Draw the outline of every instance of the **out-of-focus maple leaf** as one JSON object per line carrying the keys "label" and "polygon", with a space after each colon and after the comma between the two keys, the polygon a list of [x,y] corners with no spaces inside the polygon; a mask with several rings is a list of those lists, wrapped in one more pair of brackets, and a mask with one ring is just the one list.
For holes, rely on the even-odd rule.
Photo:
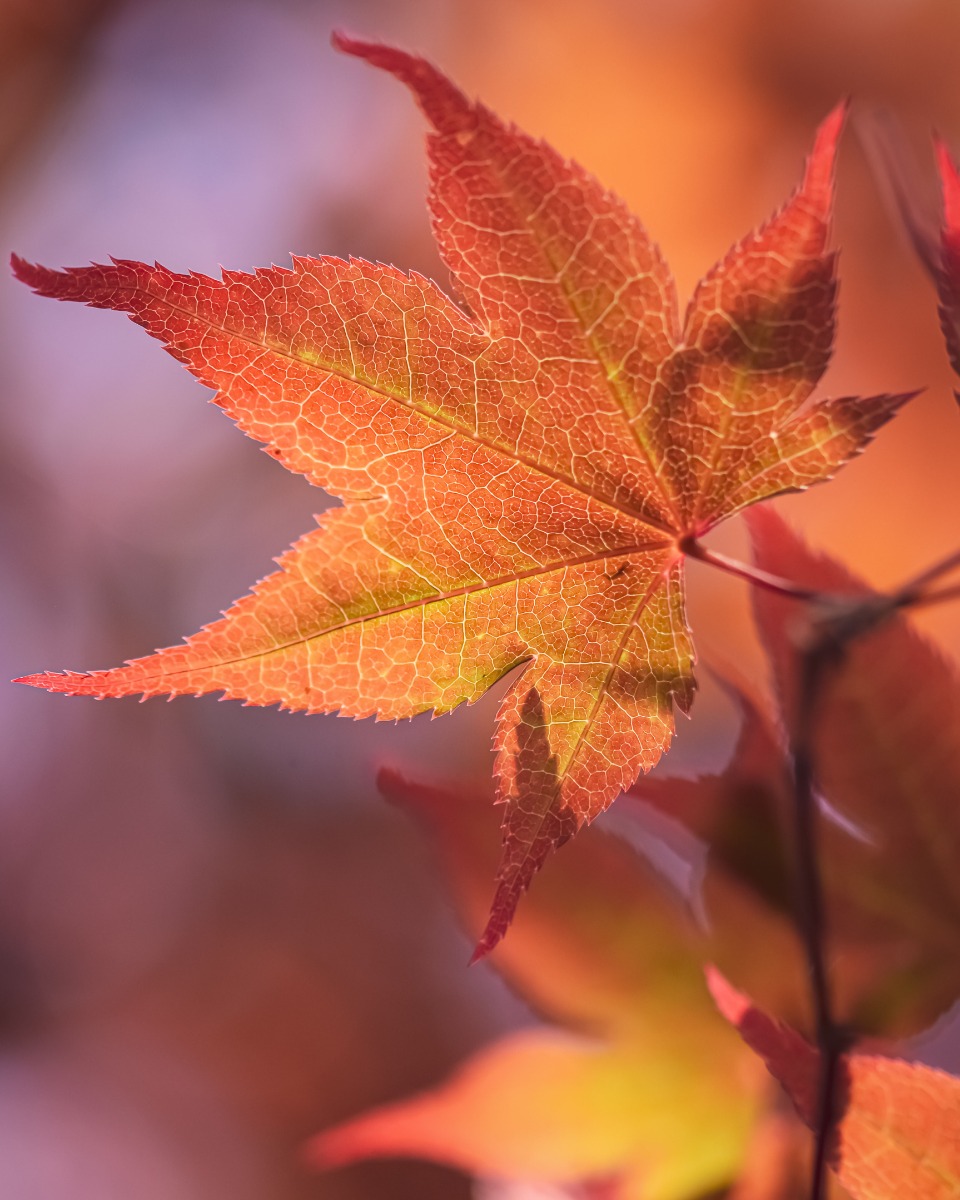
{"label": "out-of-focus maple leaf", "polygon": [[671,777],[642,780],[624,799],[622,832],[626,833],[635,816],[644,822],[644,812],[633,805],[650,805],[687,828],[706,844],[707,857],[693,885],[700,889],[699,904],[706,922],[707,956],[742,985],[751,987],[773,1011],[794,1021],[805,1021],[806,965],[793,923],[792,846],[789,837],[789,793],[788,767],[775,717],[767,712],[765,704],[728,680],[726,685],[741,712],[740,734],[728,764],[720,773],[691,778]]}
{"label": "out-of-focus maple leaf", "polygon": [[886,193],[920,260],[934,280],[939,293],[941,322],[951,364],[960,375],[960,172],[945,142],[937,138],[935,145],[940,180],[941,212],[939,222],[933,211],[932,196],[928,199],[922,174],[912,160],[902,130],[890,117],[875,114],[860,121],[859,132],[881,189]]}
{"label": "out-of-focus maple leaf", "polygon": [[[831,973],[842,1020],[866,1032],[902,1035],[926,1027],[960,995],[960,889],[955,868],[960,856],[960,678],[955,667],[901,615],[850,647],[847,664],[827,683],[818,705],[816,756],[820,790],[836,811],[861,832],[827,818],[821,824],[819,848],[829,913]],[[695,780],[651,778],[638,785],[633,795],[681,821],[709,845],[703,900],[712,928],[711,955],[723,971],[775,1013],[795,1023],[804,1017],[793,1005],[807,990],[794,984],[798,948],[794,938],[784,942],[794,909],[789,769],[781,729],[787,725],[796,683],[796,635],[805,611],[794,601],[755,589],[752,597],[759,626],[774,669],[779,703],[772,714],[739,685],[728,684],[742,712],[742,731],[728,767],[720,774]],[[758,567],[828,594],[868,594],[868,587],[836,561],[811,551],[791,528],[767,507],[748,514]],[[776,974],[767,969],[768,953],[760,957],[745,950],[742,928],[752,901],[769,910],[772,937],[779,930]]]}
{"label": "out-of-focus maple leaf", "polygon": [[937,150],[943,195],[943,223],[941,237],[941,258],[938,280],[941,320],[951,362],[955,371],[960,375],[960,172],[944,143],[938,143]]}
{"label": "out-of-focus maple leaf", "polygon": [[[446,1083],[419,1096],[372,1111],[320,1135],[310,1144],[310,1157],[324,1168],[376,1156],[420,1156],[456,1165],[477,1175],[560,1183],[605,1180],[615,1200],[685,1200],[729,1184],[736,1177],[764,1091],[764,1080],[739,1042],[717,1016],[702,980],[703,940],[680,898],[626,844],[591,829],[552,867],[521,910],[509,937],[498,949],[492,961],[523,997],[564,1030],[540,1028],[513,1034],[480,1051]],[[484,920],[488,876],[497,855],[497,832],[485,800],[424,787],[385,771],[380,782],[386,794],[425,820],[437,840],[461,909],[471,929]]]}
{"label": "out-of-focus maple leaf", "polygon": [[[838,1125],[828,1151],[828,1162],[854,1200],[900,1200],[907,1196],[935,1200],[953,1200],[960,1192],[960,1079],[940,1071],[905,1061],[854,1052],[841,1058],[838,1076]],[[819,1052],[791,1028],[768,1017],[715,971],[708,974],[716,1004],[783,1086],[803,1121],[811,1127],[816,1119],[819,1072]]]}
{"label": "out-of-focus maple leaf", "polygon": [[[735,1184],[723,1200],[808,1200],[810,1192],[810,1166],[806,1132],[784,1102],[770,1106],[758,1122],[741,1171]],[[840,1192],[836,1187],[827,1192],[831,1200]]]}
{"label": "out-of-focus maple leaf", "polygon": [[224,273],[222,281],[127,261],[59,272],[14,259],[16,274],[41,294],[126,311],[217,393],[216,402],[277,459],[345,501],[280,560],[281,569],[185,644],[106,672],[34,675],[24,681],[75,695],[222,693],[251,703],[394,719],[474,700],[506,672],[525,663],[499,710],[496,739],[498,799],[505,803],[504,846],[491,916],[478,950],[487,950],[503,935],[522,892],[546,856],[659,759],[673,735],[675,705],[685,712],[694,698],[693,653],[684,612],[682,566],[687,542],[758,499],[825,480],[863,447],[906,397],[810,400],[830,356],[835,317],[835,256],[826,250],[841,107],[823,122],[799,189],[777,215],[731,250],[698,286],[681,323],[671,276],[658,251],[623,204],[578,167],[467,99],[429,63],[397,50],[339,37],[339,47],[391,72],[410,87],[430,122],[431,210],[439,246],[465,304],[461,309],[424,278],[360,260],[294,258],[293,268]]}
{"label": "out-of-focus maple leaf", "polygon": [[[834,808],[861,832],[856,838],[825,822],[822,853],[835,928],[852,942],[859,938],[886,947],[886,971],[878,970],[878,985],[886,974],[885,1005],[907,1007],[932,1017],[960,994],[960,881],[955,867],[960,857],[960,676],[956,667],[901,614],[849,645],[843,664],[824,683],[818,700],[813,749],[819,788]],[[774,512],[757,509],[749,517],[756,562],[763,569],[833,594],[867,594],[868,586],[835,560],[813,552]],[[771,662],[785,722],[789,724],[797,690],[795,644],[800,613],[794,603],[755,588],[752,599],[758,625]]]}

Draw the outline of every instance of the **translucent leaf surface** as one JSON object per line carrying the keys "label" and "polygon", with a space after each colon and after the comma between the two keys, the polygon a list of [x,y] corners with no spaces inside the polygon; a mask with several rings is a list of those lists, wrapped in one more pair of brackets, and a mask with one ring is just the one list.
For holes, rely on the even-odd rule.
{"label": "translucent leaf surface", "polygon": [[498,796],[505,806],[503,857],[482,952],[502,937],[522,892],[546,856],[658,760],[672,739],[675,707],[685,711],[694,699],[693,652],[685,616],[682,571],[685,541],[765,496],[823,481],[865,445],[905,398],[812,399],[834,336],[835,258],[827,249],[834,158],[844,114],[839,108],[821,126],[800,187],[778,214],[735,247],[703,280],[681,321],[668,268],[635,217],[584,170],[469,100],[428,62],[400,51],[339,37],[338,47],[394,74],[410,88],[429,121],[430,205],[436,235],[464,308],[423,278],[377,264],[326,257],[215,279],[133,262],[56,271],[14,259],[16,274],[40,294],[125,311],[216,393],[216,402],[275,458],[345,501],[281,559],[279,570],[187,642],[107,672],[29,675],[24,682],[62,692],[100,696],[205,693],[311,711],[398,718],[474,700],[506,672],[523,664],[501,707],[496,731]]}

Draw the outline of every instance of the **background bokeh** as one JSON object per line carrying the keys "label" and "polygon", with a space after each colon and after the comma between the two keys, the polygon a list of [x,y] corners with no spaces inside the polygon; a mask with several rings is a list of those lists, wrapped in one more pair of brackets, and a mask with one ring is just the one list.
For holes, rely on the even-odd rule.
{"label": "background bokeh", "polygon": [[[532,1019],[486,966],[465,971],[469,943],[450,914],[428,851],[404,818],[377,798],[374,772],[385,761],[486,787],[495,695],[441,720],[391,725],[297,716],[204,701],[91,703],[3,686],[0,708],[0,1193],[8,1200],[273,1198],[466,1197],[467,1181],[419,1164],[367,1165],[326,1177],[310,1175],[297,1159],[303,1136],[362,1107],[429,1083],[498,1030]],[[845,93],[863,116],[884,108],[899,116],[916,160],[917,197],[935,199],[928,130],[935,126],[960,146],[960,10],[954,0],[682,0],[417,0],[0,0],[0,246],[54,266],[126,255],[204,271],[285,261],[289,251],[352,254],[414,268],[445,282],[424,213],[423,123],[402,87],[328,48],[335,27],[420,49],[498,111],[577,158],[627,199],[662,245],[685,294],[723,250],[786,198],[818,120]],[[329,501],[240,438],[181,367],[123,317],[38,299],[7,277],[0,281],[0,678],[42,669],[105,667],[180,639],[242,594]],[[856,119],[840,158],[837,239],[843,247],[840,332],[826,387],[837,393],[928,388],[835,483],[779,505],[817,543],[841,555],[879,586],[889,585],[958,544],[960,428],[929,283],[887,209],[856,136]],[[761,674],[743,586],[693,566],[692,617],[701,650]],[[729,744],[733,719],[709,681],[670,763],[688,769],[720,760]],[[960,648],[960,604],[925,611],[922,623],[951,653]],[[718,549],[746,552],[737,522],[714,537]]]}

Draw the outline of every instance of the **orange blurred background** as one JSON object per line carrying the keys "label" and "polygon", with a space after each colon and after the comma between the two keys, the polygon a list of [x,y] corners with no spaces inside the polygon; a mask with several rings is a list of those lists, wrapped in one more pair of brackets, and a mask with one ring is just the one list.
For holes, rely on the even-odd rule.
{"label": "orange blurred background", "polygon": [[[468,952],[418,834],[376,796],[375,768],[390,761],[434,778],[487,780],[495,696],[442,720],[379,726],[198,701],[93,704],[10,687],[0,693],[4,777],[0,810],[0,1187],[4,1200],[138,1198],[464,1197],[470,1185],[453,1173],[414,1164],[365,1166],[327,1177],[309,1175],[296,1158],[303,1136],[362,1107],[434,1081],[473,1046],[530,1017],[487,967],[465,971]],[[397,83],[331,51],[328,33],[338,27],[422,51],[492,107],[582,162],[641,214],[687,293],[709,265],[788,195],[819,119],[845,93],[863,115],[883,108],[899,116],[917,161],[916,192],[936,202],[928,131],[935,126],[960,149],[960,10],[954,0],[686,0],[672,5],[634,0],[418,0],[0,0],[0,223],[4,248],[56,267],[123,255],[204,271],[285,261],[289,251],[352,254],[417,269],[447,283],[428,234],[421,118]],[[204,391],[154,343],[121,317],[38,299],[7,277],[0,281],[0,540],[4,678],[42,669],[105,667],[180,639],[242,594],[329,501],[267,459],[204,401]],[[841,149],[836,240],[843,249],[839,339],[825,388],[835,393],[927,389],[835,483],[779,502],[782,513],[881,587],[895,583],[960,542],[960,425],[929,283],[882,199],[856,135],[856,115]],[[690,614],[701,651],[762,671],[743,586],[693,565]],[[670,765],[715,764],[729,746],[732,718],[709,682]],[[923,625],[953,653],[960,645],[960,604],[924,611]],[[712,543],[743,556],[743,529],[734,521]]]}

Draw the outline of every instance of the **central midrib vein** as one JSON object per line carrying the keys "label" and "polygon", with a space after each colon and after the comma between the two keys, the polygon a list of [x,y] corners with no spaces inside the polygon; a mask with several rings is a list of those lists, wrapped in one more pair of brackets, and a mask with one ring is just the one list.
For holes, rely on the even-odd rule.
{"label": "central midrib vein", "polygon": [[[162,671],[144,677],[144,681],[171,677],[261,659],[333,634],[348,628],[466,596],[594,562],[627,557],[673,547],[671,542],[649,545],[635,545],[615,550],[606,550],[515,573],[492,580],[484,580],[442,593],[437,593],[340,622],[303,637],[299,637],[264,650],[228,659],[217,659],[172,671]],[[649,589],[640,605],[645,604],[654,589]],[[184,647],[171,647],[172,652],[190,648],[189,642]]]}

